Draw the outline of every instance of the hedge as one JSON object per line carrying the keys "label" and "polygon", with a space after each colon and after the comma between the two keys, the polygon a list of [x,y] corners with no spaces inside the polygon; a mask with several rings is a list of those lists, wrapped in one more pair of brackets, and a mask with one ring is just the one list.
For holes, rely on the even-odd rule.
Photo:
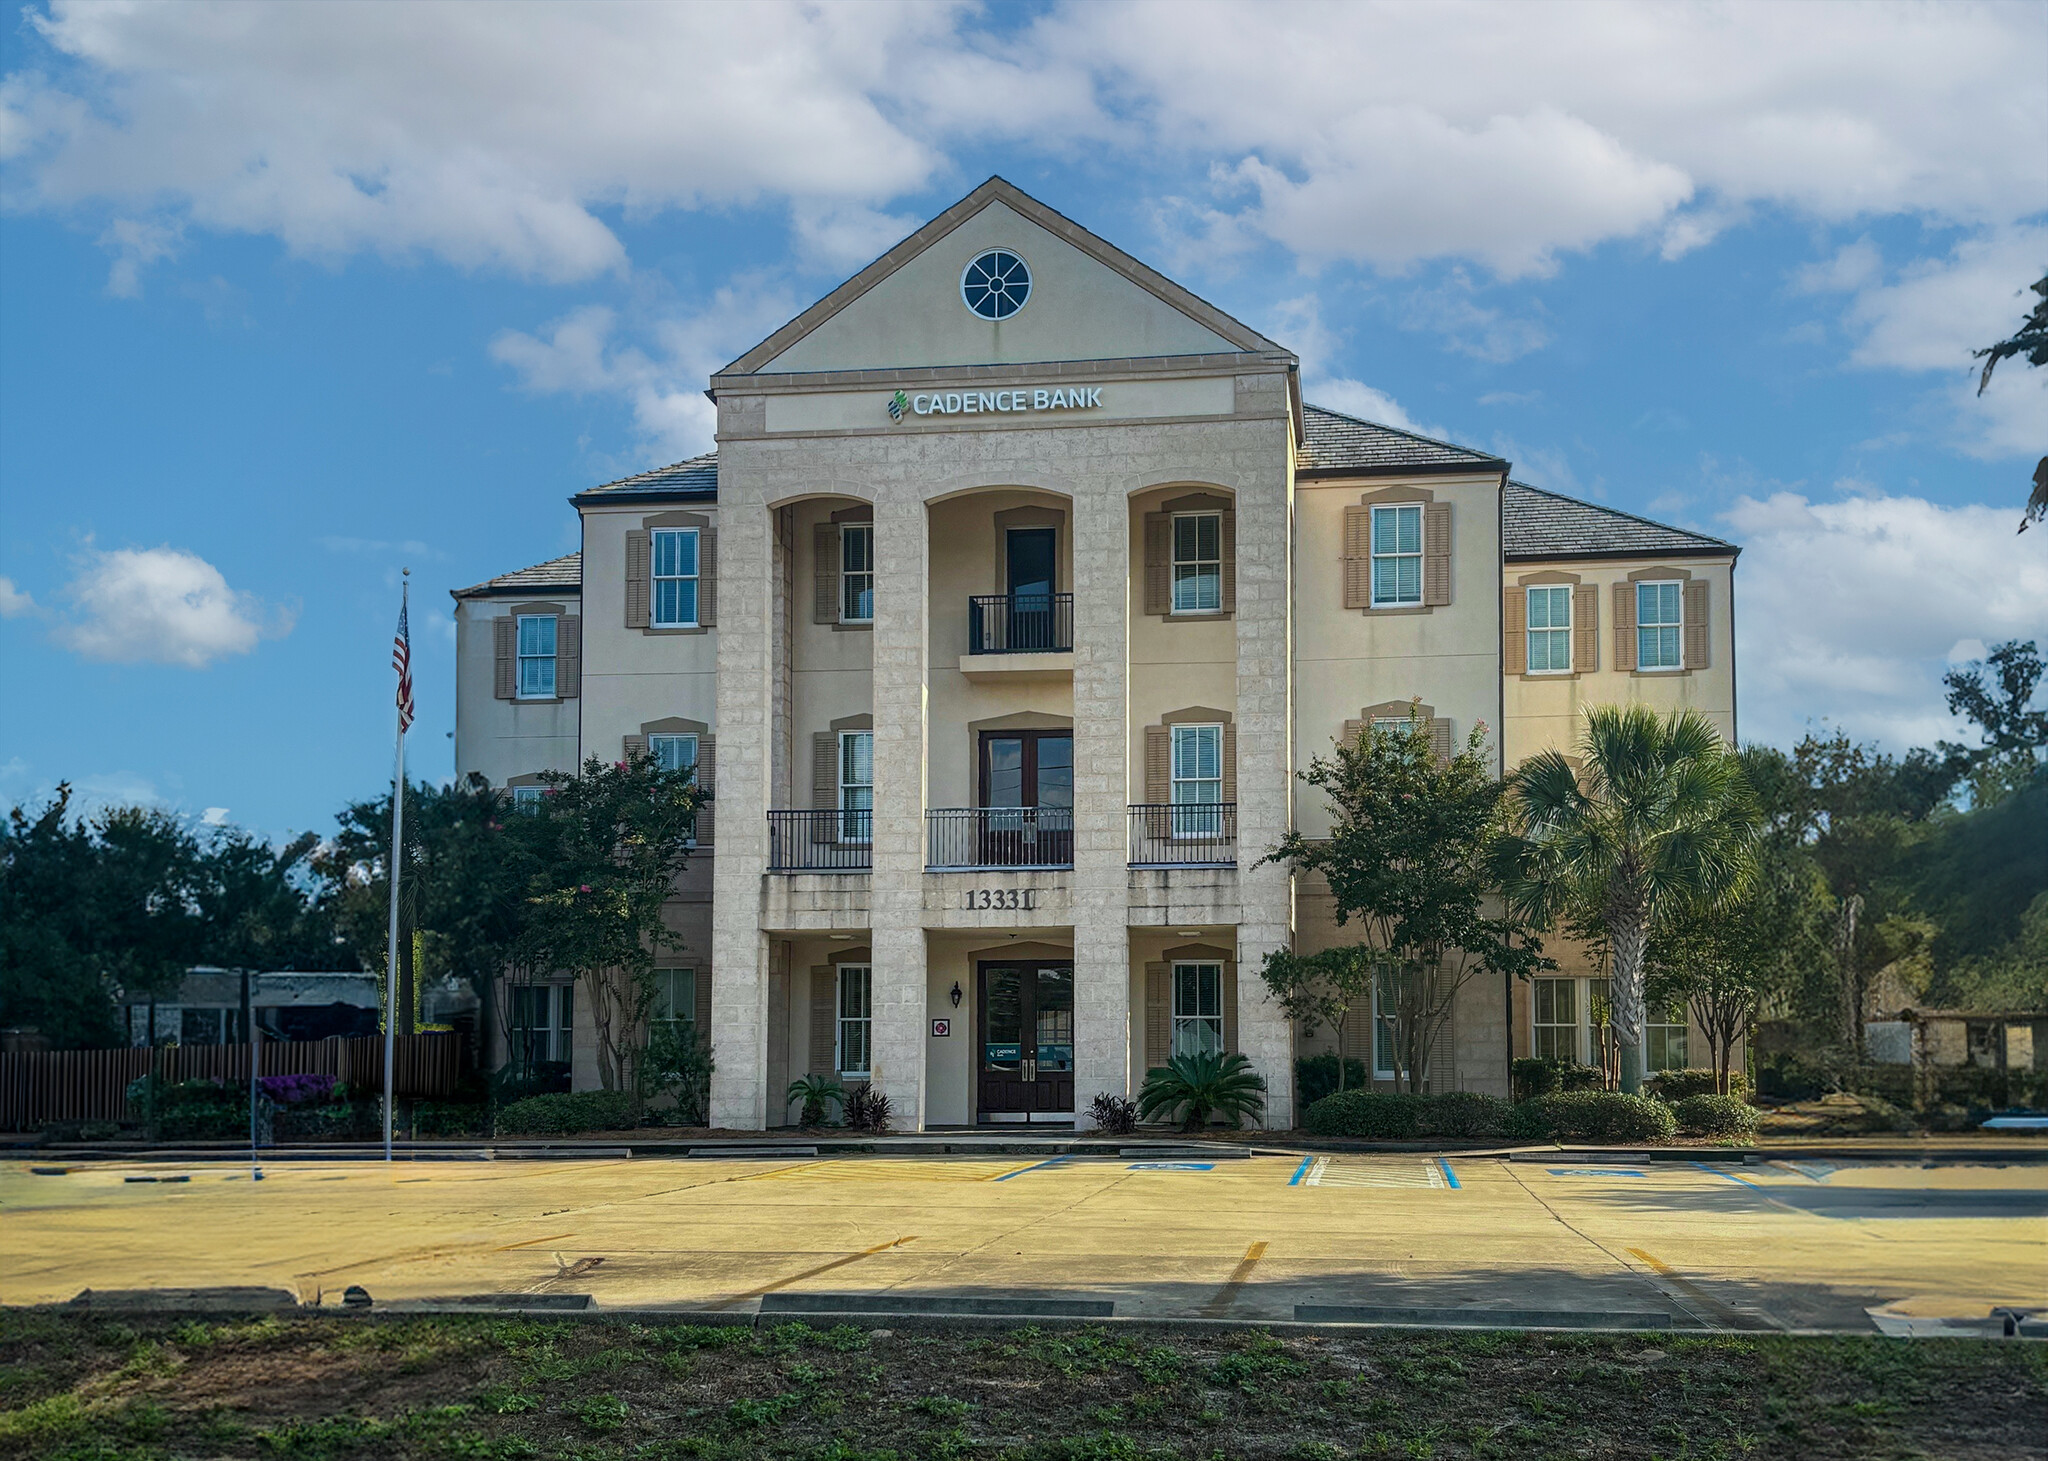
{"label": "hedge", "polygon": [[1760,1112],[1736,1097],[1707,1093],[1688,1096],[1674,1103],[1674,1113],[1679,1129],[1690,1134],[1706,1136],[1753,1136],[1758,1126]]}
{"label": "hedge", "polygon": [[1672,1108],[1656,1098],[1609,1091],[1581,1091],[1554,1094],[1516,1106],[1508,1134],[1529,1139],[1554,1138],[1599,1141],[1649,1142],[1667,1140],[1676,1133],[1677,1124]]}
{"label": "hedge", "polygon": [[1479,1093],[1456,1091],[1432,1095],[1385,1091],[1349,1090],[1324,1097],[1308,1107],[1303,1122],[1312,1134],[1380,1140],[1400,1140],[1433,1137],[1476,1138],[1498,1137],[1506,1131],[1509,1114],[1508,1103]]}
{"label": "hedge", "polygon": [[[1296,1083],[1296,1100],[1304,1111],[1325,1097],[1338,1092],[1338,1056],[1332,1052],[1295,1059],[1294,1064]],[[1344,1064],[1344,1087],[1347,1091],[1369,1089],[1370,1083],[1363,1062],[1355,1057],[1346,1057]]]}
{"label": "hedge", "polygon": [[[1712,1069],[1689,1068],[1663,1072],[1645,1081],[1644,1090],[1673,1105],[1691,1096],[1717,1094],[1715,1073]],[[1747,1094],[1747,1079],[1740,1069],[1730,1069],[1728,1096],[1739,1097]]]}
{"label": "hedge", "polygon": [[498,1113],[496,1127],[500,1135],[541,1134],[565,1134],[598,1130],[616,1130],[632,1125],[631,1095],[623,1091],[598,1091],[546,1094],[525,1098],[506,1105]]}

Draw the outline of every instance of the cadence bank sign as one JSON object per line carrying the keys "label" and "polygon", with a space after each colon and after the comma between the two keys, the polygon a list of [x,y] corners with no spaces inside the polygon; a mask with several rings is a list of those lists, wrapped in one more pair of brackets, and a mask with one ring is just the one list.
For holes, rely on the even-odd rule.
{"label": "cadence bank sign", "polygon": [[1023,388],[992,391],[955,391],[909,394],[899,390],[888,400],[887,409],[892,421],[901,421],[907,415],[1003,413],[1061,411],[1101,407],[1101,387],[1072,387],[1064,388]]}

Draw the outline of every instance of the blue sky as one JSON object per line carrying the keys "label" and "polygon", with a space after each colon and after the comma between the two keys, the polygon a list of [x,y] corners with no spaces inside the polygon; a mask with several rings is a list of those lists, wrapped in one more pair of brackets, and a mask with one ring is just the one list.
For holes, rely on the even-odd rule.
{"label": "blue sky", "polygon": [[414,569],[419,775],[450,773],[452,641],[447,590],[574,548],[573,490],[710,446],[704,377],[992,172],[1000,174],[1301,353],[1310,400],[1505,453],[1524,480],[1738,539],[1743,733],[1784,744],[1821,718],[1896,747],[1951,732],[1938,695],[1943,665],[2013,634],[2048,638],[2048,532],[2012,535],[2034,458],[2048,448],[2048,372],[2006,366],[1980,401],[1967,351],[2008,332],[2048,254],[2048,6],[957,6],[30,6],[0,40],[0,647],[0,800],[32,798],[67,778],[90,800],[149,799],[274,833],[315,827],[390,774],[389,640],[401,564]]}

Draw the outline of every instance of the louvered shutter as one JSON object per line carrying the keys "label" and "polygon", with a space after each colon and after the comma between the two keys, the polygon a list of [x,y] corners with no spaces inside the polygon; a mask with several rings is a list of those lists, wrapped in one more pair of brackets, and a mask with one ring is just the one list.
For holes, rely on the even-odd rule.
{"label": "louvered shutter", "polygon": [[835,969],[829,965],[811,967],[808,1068],[812,1075],[836,1077],[836,1012],[837,994]]}
{"label": "louvered shutter", "polygon": [[1706,669],[1710,664],[1709,583],[1704,580],[1692,580],[1685,583],[1683,590],[1683,649],[1684,665],[1687,670]]}
{"label": "louvered shutter", "polygon": [[1367,723],[1364,719],[1347,719],[1343,724],[1342,738],[1343,744],[1356,746],[1363,737]]}
{"label": "louvered shutter", "polygon": [[494,665],[494,698],[509,700],[516,697],[517,620],[510,615],[493,619]]}
{"label": "louvered shutter", "polygon": [[1145,966],[1145,1066],[1148,1071],[1165,1066],[1171,1054],[1171,995],[1169,966],[1163,962],[1148,962]]}
{"label": "louvered shutter", "polygon": [[1579,585],[1574,587],[1572,595],[1573,633],[1573,670],[1577,673],[1589,673],[1599,670],[1599,660],[1598,589],[1592,585]]}
{"label": "louvered shutter", "polygon": [[629,530],[626,535],[624,602],[624,625],[628,628],[648,628],[650,623],[651,569],[651,533],[646,530]]}
{"label": "louvered shutter", "polygon": [[1171,517],[1164,513],[1144,514],[1143,527],[1144,613],[1154,615],[1167,615],[1171,610]]}
{"label": "louvered shutter", "polygon": [[630,763],[634,759],[647,756],[650,752],[648,735],[625,735],[622,740],[622,758]]}
{"label": "louvered shutter", "polygon": [[710,844],[715,836],[716,756],[716,736],[700,734],[696,767],[696,782],[704,798],[697,811],[696,840],[701,844]]}
{"label": "louvered shutter", "polygon": [[840,530],[836,523],[822,522],[814,526],[814,623],[835,624],[840,621],[841,596],[840,591],[841,559]]}
{"label": "louvered shutter", "polygon": [[1223,613],[1235,613],[1237,576],[1235,557],[1236,553],[1235,511],[1226,509],[1220,513],[1219,539],[1220,543],[1220,603]]}
{"label": "louvered shutter", "polygon": [[1145,800],[1148,805],[1163,805],[1170,801],[1171,789],[1171,730],[1164,725],[1146,726],[1144,733],[1144,772]]}
{"label": "louvered shutter", "polygon": [[1428,721],[1432,747],[1440,765],[1448,765],[1456,753],[1452,722],[1449,718],[1437,717]]}
{"label": "louvered shutter", "polygon": [[1433,1034],[1428,1053],[1428,1063],[1424,1084],[1429,1093],[1440,1093],[1457,1089],[1454,1019],[1454,1013],[1447,1013]]}
{"label": "louvered shutter", "polygon": [[1614,621],[1614,670],[1622,672],[1633,672],[1637,667],[1636,605],[1635,586],[1633,582],[1618,582],[1613,587]]}
{"label": "louvered shutter", "polygon": [[1343,606],[1348,609],[1368,609],[1371,604],[1371,553],[1370,542],[1371,510],[1369,506],[1349,506],[1344,509],[1342,551]]}
{"label": "louvered shutter", "polygon": [[1424,604],[1430,606],[1448,606],[1452,601],[1451,591],[1452,511],[1450,503],[1428,503],[1424,507]]}
{"label": "louvered shutter", "polygon": [[1224,802],[1234,804],[1237,800],[1237,738],[1234,720],[1223,723],[1222,738],[1222,798]]}
{"label": "louvered shutter", "polygon": [[[816,812],[837,811],[839,786],[838,739],[836,732],[822,731],[813,733],[812,806]],[[820,815],[812,817],[812,840],[817,843],[838,842],[838,818]]]}
{"label": "louvered shutter", "polygon": [[1238,1052],[1237,966],[1234,961],[1225,961],[1223,968],[1221,996],[1222,1002],[1224,1049],[1226,1053]]}
{"label": "louvered shutter", "polygon": [[1527,589],[1518,586],[1508,589],[1503,596],[1503,673],[1513,675],[1527,673]]}
{"label": "louvered shutter", "polygon": [[717,534],[715,528],[707,527],[699,530],[699,562],[698,625],[712,628],[717,622],[718,596],[718,567]]}
{"label": "louvered shutter", "polygon": [[581,621],[579,616],[563,616],[558,619],[557,634],[556,695],[562,699],[577,698],[580,693],[581,647]]}
{"label": "louvered shutter", "polygon": [[711,1033],[712,1005],[711,972],[700,967],[694,973],[694,1018],[697,1036],[708,1045]]}

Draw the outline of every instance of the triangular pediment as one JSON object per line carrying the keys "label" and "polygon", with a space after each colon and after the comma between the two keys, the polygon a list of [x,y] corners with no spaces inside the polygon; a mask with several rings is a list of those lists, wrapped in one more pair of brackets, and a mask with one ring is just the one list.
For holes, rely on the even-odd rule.
{"label": "triangular pediment", "polygon": [[[713,377],[924,368],[1247,353],[1292,358],[1280,346],[1001,179],[992,178]],[[974,259],[993,247],[1015,251],[1031,270],[1031,295],[1022,309],[998,323],[983,319],[968,308],[961,295],[961,274]]]}

